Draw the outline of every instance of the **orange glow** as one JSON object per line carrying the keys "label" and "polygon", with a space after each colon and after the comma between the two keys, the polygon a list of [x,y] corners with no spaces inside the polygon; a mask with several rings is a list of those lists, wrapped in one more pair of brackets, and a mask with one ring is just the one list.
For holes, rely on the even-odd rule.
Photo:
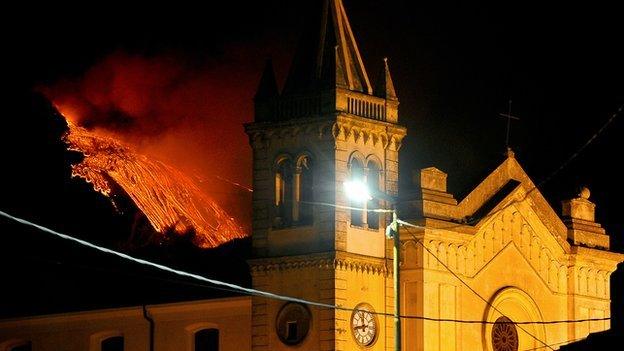
{"label": "orange glow", "polygon": [[192,179],[173,167],[135,152],[128,146],[111,137],[89,131],[68,121],[69,130],[64,139],[70,149],[84,154],[84,160],[72,166],[72,176],[81,178],[93,185],[94,189],[106,196],[111,197],[113,190],[112,182],[121,187],[130,197],[134,203],[148,219],[155,230],[162,234],[169,230],[179,233],[184,233],[190,230],[195,232],[194,240],[196,245],[203,248],[212,248],[236,238],[241,238],[245,236],[241,227],[213,200],[204,194]]}
{"label": "orange glow", "polygon": [[[253,114],[252,97],[264,62],[239,50],[230,50],[228,56],[219,61],[209,60],[200,62],[175,54],[147,56],[116,52],[102,58],[80,76],[64,79],[39,88],[55,105],[69,123],[71,130],[67,138],[70,147],[87,154],[85,161],[74,169],[74,174],[92,183],[97,191],[110,195],[111,187],[105,180],[116,182],[129,194],[140,209],[145,212],[153,226],[160,231],[172,227],[213,228],[202,229],[205,234],[215,230],[214,216],[219,218],[234,217],[244,233],[251,230],[251,152],[242,125],[251,120]],[[190,209],[179,208],[187,205],[181,203],[163,204],[167,209],[163,215],[151,205],[141,201],[162,201],[161,195],[156,196],[130,182],[132,170],[140,173],[140,179],[158,187],[156,173],[161,172],[174,179],[184,179],[178,187],[158,190],[163,192],[182,191],[181,187],[188,187],[192,198],[213,208],[210,215],[200,212],[198,203],[192,203]]]}

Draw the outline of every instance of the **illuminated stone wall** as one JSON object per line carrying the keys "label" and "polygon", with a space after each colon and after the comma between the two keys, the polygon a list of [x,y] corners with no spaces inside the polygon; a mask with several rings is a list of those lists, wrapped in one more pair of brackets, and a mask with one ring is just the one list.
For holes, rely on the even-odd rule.
{"label": "illuminated stone wall", "polygon": [[[351,210],[315,204],[313,224],[281,227],[274,225],[275,161],[284,154],[294,158],[301,153],[310,154],[313,166],[314,202],[350,206],[342,185],[350,176],[349,161],[355,157],[365,165],[369,162],[377,163],[381,171],[379,182],[381,190],[393,194],[397,193],[398,175],[398,150],[405,133],[405,128],[390,123],[364,118],[346,113],[338,113],[332,116],[248,125],[247,129],[254,152],[254,216],[253,247],[256,258],[250,261],[254,288],[315,301],[352,308],[361,303],[369,304],[377,312],[386,313],[393,308],[391,275],[386,268],[391,264],[385,232],[385,217],[381,216],[379,228],[372,229],[361,225],[351,225]],[[357,348],[350,326],[351,312],[311,308],[312,322],[308,337],[297,347],[303,350],[349,350]],[[289,348],[276,335],[276,317],[285,302],[253,298],[253,311],[252,346],[254,350],[280,350]],[[388,326],[384,317],[379,317],[377,334],[370,350],[384,350],[393,347],[391,334],[386,334]]]}
{"label": "illuminated stone wall", "polygon": [[[149,351],[150,333],[149,323],[144,317],[143,307],[132,307],[61,314],[0,321],[0,350],[10,350],[10,346],[23,341],[31,341],[33,351],[101,351],[101,341],[109,337],[120,336],[124,337],[124,351]],[[241,297],[156,305],[147,305],[147,312],[154,321],[154,350],[163,351],[194,351],[194,336],[197,331],[208,328],[219,329],[219,350],[226,351],[250,350],[251,318],[251,298]]]}
{"label": "illuminated stone wall", "polygon": [[[513,321],[547,321],[610,317],[609,277],[624,256],[608,251],[608,237],[597,223],[584,223],[586,242],[571,243],[567,240],[580,231],[572,225],[578,220],[567,220],[571,212],[564,213],[565,224],[548,204],[511,154],[507,159],[464,199],[459,203],[445,190],[446,174],[438,170],[426,169],[417,177],[423,195],[421,200],[407,205],[406,216],[423,225],[426,229],[412,229],[403,234],[404,254],[402,283],[404,291],[403,313],[436,318],[496,321],[502,313]],[[492,350],[492,324],[465,324],[449,322],[413,320],[406,323],[404,341],[410,350]],[[520,351],[556,343],[585,337],[588,333],[609,329],[609,321],[551,324],[525,324],[516,326]],[[513,186],[478,217],[473,216],[491,199],[495,198],[511,180]],[[494,307],[488,305],[450,273],[449,269],[455,273]],[[593,205],[591,216],[586,214],[588,206],[583,206],[583,221],[593,220]],[[427,249],[416,242],[421,241]]]}

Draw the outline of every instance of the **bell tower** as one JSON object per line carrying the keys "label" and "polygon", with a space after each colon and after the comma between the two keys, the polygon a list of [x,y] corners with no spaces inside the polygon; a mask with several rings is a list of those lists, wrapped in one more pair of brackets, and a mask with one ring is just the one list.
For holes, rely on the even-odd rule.
{"label": "bell tower", "polygon": [[313,301],[362,310],[357,312],[322,308],[254,297],[252,313],[252,350],[355,350],[360,347],[369,350],[384,350],[393,348],[392,319],[375,313],[392,313],[394,304],[392,290],[392,244],[384,235],[386,217],[366,210],[387,205],[376,199],[364,204],[351,204],[343,191],[343,182],[351,178],[360,178],[372,188],[396,195],[398,188],[398,152],[407,130],[398,124],[398,101],[386,59],[375,85],[371,84],[350,25],[342,0],[315,0],[283,89],[277,87],[271,61],[267,63],[254,99],[255,111],[254,121],[245,126],[253,151],[253,259],[249,261],[254,288]]}

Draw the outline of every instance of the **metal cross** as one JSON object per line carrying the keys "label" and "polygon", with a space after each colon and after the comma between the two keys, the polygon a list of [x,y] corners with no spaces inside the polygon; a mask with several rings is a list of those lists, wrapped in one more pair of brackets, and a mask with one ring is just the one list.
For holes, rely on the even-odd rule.
{"label": "metal cross", "polygon": [[520,120],[521,119],[511,114],[512,108],[512,100],[509,100],[509,105],[508,112],[507,114],[503,113],[499,113],[499,117],[507,118],[506,141],[506,147],[509,148],[509,141],[511,124],[510,124],[512,119],[516,120]]}

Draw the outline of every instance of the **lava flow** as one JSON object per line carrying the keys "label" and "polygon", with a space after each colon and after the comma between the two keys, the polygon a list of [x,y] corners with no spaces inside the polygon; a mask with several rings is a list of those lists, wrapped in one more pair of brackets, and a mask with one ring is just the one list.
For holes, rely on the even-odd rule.
{"label": "lava flow", "polygon": [[203,248],[212,248],[237,238],[245,237],[243,230],[230,215],[200,189],[192,179],[173,167],[133,151],[131,147],[104,133],[98,133],[73,124],[70,120],[66,118],[69,129],[64,139],[70,149],[84,154],[84,160],[72,166],[72,175],[83,179],[94,186],[95,190],[111,198],[115,183],[129,196],[137,207],[147,218],[155,230],[162,235],[171,231],[180,234],[188,232],[194,232],[193,240],[196,245]]}

